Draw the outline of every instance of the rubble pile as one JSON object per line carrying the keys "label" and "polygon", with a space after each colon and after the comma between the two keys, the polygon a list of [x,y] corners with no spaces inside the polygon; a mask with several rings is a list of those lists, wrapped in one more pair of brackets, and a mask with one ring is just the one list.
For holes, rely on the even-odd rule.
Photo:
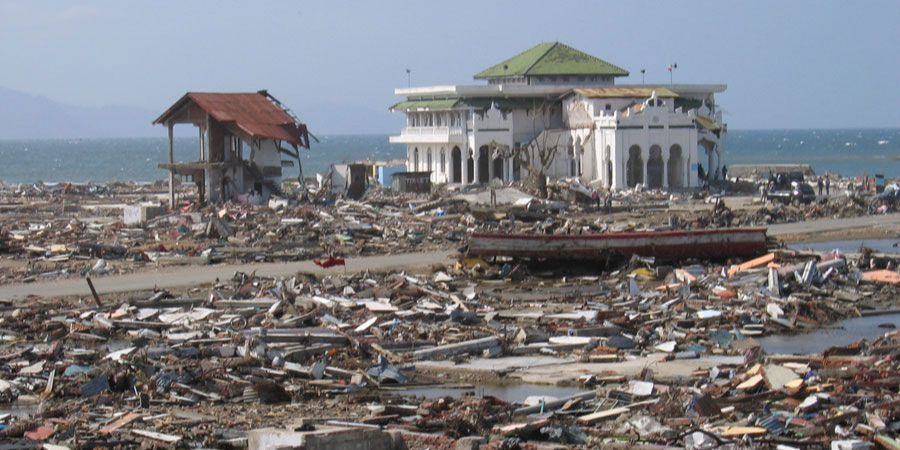
{"label": "rubble pile", "polygon": [[[837,440],[895,446],[898,333],[813,355],[765,355],[759,340],[762,336],[812,329],[841,318],[882,313],[895,307],[899,286],[886,275],[897,271],[895,259],[851,261],[841,255],[780,252],[729,265],[662,265],[640,257],[619,269],[602,275],[502,261],[462,258],[455,267],[435,267],[431,273],[356,273],[274,279],[238,272],[230,279],[183,291],[136,292],[117,297],[96,296],[83,299],[42,299],[2,303],[0,369],[0,439],[31,449],[47,444],[76,448],[159,446],[190,448],[239,448],[274,435],[263,427],[288,428],[305,439],[325,439],[331,426],[339,430],[396,430],[408,439],[463,440],[475,436],[487,448],[525,448],[535,442],[574,446],[645,445],[703,448],[750,445],[824,447]],[[513,400],[487,396],[423,396],[410,389],[464,384],[466,380],[481,383],[557,383],[577,388],[572,397]],[[363,205],[342,202],[334,207],[342,217],[376,215]],[[322,212],[285,209],[284,215],[302,220]]]}
{"label": "rubble pile", "polygon": [[60,277],[125,273],[159,266],[308,260],[334,255],[353,256],[451,248],[464,238],[467,222],[459,213],[459,203],[446,202],[442,207],[421,209],[432,202],[402,197],[375,196],[365,203],[340,199],[329,205],[302,204],[275,198],[268,205],[232,204],[202,207],[188,203],[170,214],[160,207],[144,205],[155,213],[140,223],[126,224],[123,220],[123,201],[138,202],[159,196],[160,184],[136,187],[130,195],[123,193],[128,185],[62,185],[57,189],[36,189],[44,185],[19,186],[2,192],[0,215],[0,257],[12,261],[0,266],[0,282],[24,282]]}
{"label": "rubble pile", "polygon": [[[551,199],[536,199],[510,187],[501,188],[515,200],[490,206],[488,190],[473,194],[462,194],[444,189],[429,196],[393,193],[377,186],[367,190],[360,201],[330,196],[317,203],[275,198],[262,206],[247,202],[205,207],[185,201],[175,212],[161,206],[168,196],[165,183],[54,184],[0,185],[0,281],[8,283],[77,276],[125,273],[172,265],[290,261],[456,248],[465,246],[467,233],[483,231],[554,234],[634,230],[696,229],[763,225],[828,217],[851,217],[875,212],[864,197],[856,195],[798,206],[753,202],[725,207],[727,196],[638,189],[599,194],[599,199],[592,198],[594,190],[575,179],[562,179],[551,186]],[[181,186],[179,198],[193,198],[193,187]]]}

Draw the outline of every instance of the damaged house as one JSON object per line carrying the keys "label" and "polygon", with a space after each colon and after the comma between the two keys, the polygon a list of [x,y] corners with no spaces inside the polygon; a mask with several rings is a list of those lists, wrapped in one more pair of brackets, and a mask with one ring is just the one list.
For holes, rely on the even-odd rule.
{"label": "damaged house", "polygon": [[[281,194],[282,164],[293,165],[293,160],[282,161],[283,154],[297,160],[298,165],[300,148],[309,148],[309,134],[306,126],[268,92],[263,90],[253,93],[211,93],[189,92],[178,100],[152,123],[167,126],[169,139],[168,162],[158,167],[169,171],[170,206],[175,207],[175,176],[182,176],[197,184],[200,202],[222,202],[255,196],[264,202],[272,195]],[[194,161],[178,162],[174,160],[173,128],[177,124],[192,124],[199,129],[198,159]]]}
{"label": "damaged house", "polygon": [[473,78],[487,82],[480,85],[443,85],[395,89],[395,94],[405,98],[389,109],[406,114],[406,126],[389,142],[407,145],[407,170],[411,172],[431,172],[432,183],[485,184],[495,179],[507,182],[525,179],[528,169],[521,162],[524,152],[545,151],[549,156],[541,168],[544,175],[551,177],[575,177],[603,188],[626,189],[641,185],[651,188],[672,189],[697,188],[701,183],[698,174],[709,174],[710,181],[720,179],[726,131],[715,96],[727,88],[721,84],[700,84],[628,85],[616,84],[616,79],[629,75],[626,70],[559,42],[540,44],[478,73]]}

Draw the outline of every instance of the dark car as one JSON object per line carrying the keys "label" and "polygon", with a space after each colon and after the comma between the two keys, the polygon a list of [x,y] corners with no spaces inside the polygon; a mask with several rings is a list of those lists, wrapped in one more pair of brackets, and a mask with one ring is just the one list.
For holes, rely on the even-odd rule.
{"label": "dark car", "polygon": [[810,204],[816,200],[816,193],[810,185],[801,181],[791,181],[790,184],[773,184],[768,193],[768,198],[773,201],[779,201],[785,204],[792,204],[796,205],[803,204]]}
{"label": "dark car", "polygon": [[792,183],[792,203],[797,204],[797,203],[810,204],[816,200],[816,194],[813,188],[807,183],[794,181]]}

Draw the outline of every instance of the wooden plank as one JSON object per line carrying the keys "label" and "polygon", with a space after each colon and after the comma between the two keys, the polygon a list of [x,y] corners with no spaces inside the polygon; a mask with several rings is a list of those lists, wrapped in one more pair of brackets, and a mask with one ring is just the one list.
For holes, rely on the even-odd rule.
{"label": "wooden plank", "polygon": [[728,271],[728,277],[731,277],[738,273],[765,266],[770,263],[774,262],[776,257],[776,253],[769,253],[762,256],[731,267]]}
{"label": "wooden plank", "polygon": [[419,350],[412,352],[413,357],[418,360],[429,359],[436,357],[446,357],[480,351],[501,345],[501,340],[493,336],[430,348]]}
{"label": "wooden plank", "polygon": [[138,436],[150,439],[169,444],[174,444],[179,442],[182,438],[181,436],[171,435],[161,433],[147,430],[141,430],[137,429],[132,431],[130,432]]}
{"label": "wooden plank", "polygon": [[578,417],[576,421],[580,424],[591,424],[599,421],[616,417],[630,410],[628,407],[618,407],[593,413]]}
{"label": "wooden plank", "polygon": [[862,272],[863,280],[879,283],[890,284],[900,284],[900,273],[889,270],[873,270],[875,271]]}
{"label": "wooden plank", "polygon": [[757,435],[763,435],[768,433],[768,430],[766,428],[758,427],[752,427],[732,426],[730,427],[723,427],[720,431],[721,436],[726,437],[736,437],[750,435],[756,436]]}
{"label": "wooden plank", "polygon": [[142,415],[133,412],[129,412],[116,420],[112,422],[100,429],[100,433],[105,434],[109,434],[130,423],[142,417]]}

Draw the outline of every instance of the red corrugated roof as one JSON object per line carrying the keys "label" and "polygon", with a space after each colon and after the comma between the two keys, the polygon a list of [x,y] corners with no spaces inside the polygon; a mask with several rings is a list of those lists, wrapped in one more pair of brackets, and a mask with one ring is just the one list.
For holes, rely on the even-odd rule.
{"label": "red corrugated roof", "polygon": [[236,133],[251,138],[256,138],[280,140],[309,148],[308,133],[305,125],[297,121],[287,112],[273,101],[265,91],[253,93],[212,93],[188,92],[157,119],[154,124],[164,123],[184,107],[189,102],[193,103],[216,121],[233,128]]}

